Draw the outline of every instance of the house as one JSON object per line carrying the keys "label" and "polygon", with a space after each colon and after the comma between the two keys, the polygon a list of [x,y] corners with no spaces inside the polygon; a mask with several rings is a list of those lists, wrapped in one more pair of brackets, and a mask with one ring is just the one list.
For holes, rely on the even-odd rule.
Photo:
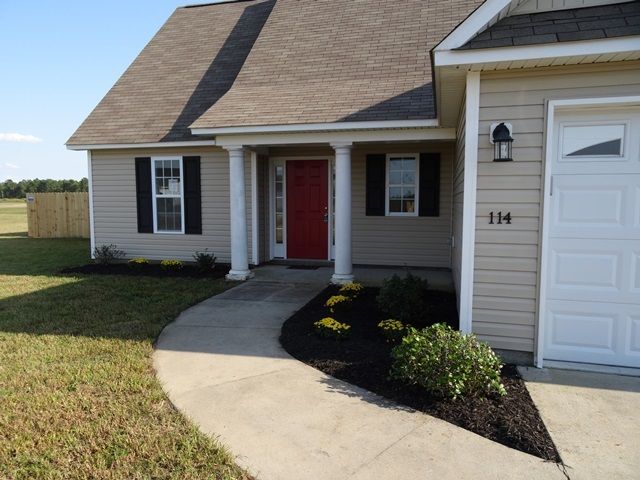
{"label": "house", "polygon": [[633,368],[640,366],[640,1],[566,0],[249,0],[178,8],[67,143],[69,149],[88,151],[92,245],[116,244],[130,256],[190,259],[194,251],[207,248],[232,265],[229,277],[241,281],[252,276],[249,267],[278,258],[334,261],[334,283],[353,279],[353,264],[451,268],[456,289],[462,331],[473,331],[497,349],[538,365],[583,363]]}

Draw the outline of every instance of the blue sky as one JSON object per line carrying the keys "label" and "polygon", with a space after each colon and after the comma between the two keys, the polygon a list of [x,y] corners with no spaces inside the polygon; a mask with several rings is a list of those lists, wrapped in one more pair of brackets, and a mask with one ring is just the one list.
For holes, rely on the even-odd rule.
{"label": "blue sky", "polygon": [[186,0],[0,0],[0,42],[2,46],[0,76],[0,182],[9,178],[16,180],[28,178],[80,178],[86,175],[86,153],[66,151],[65,142],[170,15],[176,7],[192,3],[206,3]]}

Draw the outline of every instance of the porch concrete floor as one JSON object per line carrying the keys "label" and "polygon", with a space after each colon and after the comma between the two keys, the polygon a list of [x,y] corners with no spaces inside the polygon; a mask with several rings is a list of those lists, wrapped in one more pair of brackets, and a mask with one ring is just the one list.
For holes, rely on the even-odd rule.
{"label": "porch concrete floor", "polygon": [[553,369],[539,369],[521,366],[520,371],[547,427],[567,467],[567,473],[573,479],[623,479],[640,478],[640,416],[637,411],[640,406],[640,378],[607,374]]}
{"label": "porch concrete floor", "polygon": [[429,478],[446,479],[474,478],[493,479],[563,479],[558,466],[493,442],[448,423],[384,399],[372,393],[326,375],[292,358],[282,349],[278,340],[282,323],[321,290],[329,277],[330,270],[287,270],[285,277],[272,268],[256,269],[256,278],[185,311],[163,331],[157,342],[154,363],[159,378],[172,402],[204,432],[221,440],[236,456],[238,463],[260,479],[284,480]]}
{"label": "porch concrete floor", "polygon": [[[451,271],[445,270],[421,268],[383,267],[355,266],[354,271],[355,280],[369,286],[381,286],[384,279],[388,278],[396,274],[402,276],[408,271],[417,276],[427,279],[434,290],[453,291],[454,287]],[[258,278],[265,281],[300,283],[328,284],[333,273],[333,268],[323,266],[313,270],[291,268],[281,265],[267,265],[258,267],[253,271],[257,273]]]}

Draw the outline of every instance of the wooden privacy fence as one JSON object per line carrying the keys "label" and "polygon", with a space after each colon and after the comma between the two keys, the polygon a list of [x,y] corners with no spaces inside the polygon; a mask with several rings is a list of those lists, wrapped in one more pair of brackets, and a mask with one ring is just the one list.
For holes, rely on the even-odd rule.
{"label": "wooden privacy fence", "polygon": [[89,238],[89,208],[88,193],[84,192],[76,193],[41,193],[27,194],[28,237],[36,238]]}

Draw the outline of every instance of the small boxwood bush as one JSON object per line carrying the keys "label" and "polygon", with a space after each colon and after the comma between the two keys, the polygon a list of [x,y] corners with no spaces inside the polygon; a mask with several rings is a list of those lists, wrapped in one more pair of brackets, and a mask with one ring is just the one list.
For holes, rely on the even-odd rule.
{"label": "small boxwood bush", "polygon": [[195,262],[199,271],[203,273],[209,272],[215,269],[216,261],[217,257],[215,257],[213,253],[209,253],[207,248],[204,252],[196,252],[193,256]]}
{"label": "small boxwood bush", "polygon": [[166,271],[178,271],[182,269],[184,265],[183,261],[177,260],[162,260],[160,264],[162,269]]}
{"label": "small boxwood bush", "polygon": [[421,386],[434,395],[447,398],[456,398],[460,396],[485,396],[493,394],[505,395],[506,391],[502,383],[500,374],[502,365],[497,355],[486,343],[480,342],[474,334],[465,335],[444,324],[436,324],[422,330],[410,329],[399,345],[392,350],[392,359],[391,376],[408,384]]}
{"label": "small boxwood bush", "polygon": [[408,273],[403,279],[397,275],[385,280],[377,298],[378,305],[380,309],[391,317],[401,321],[403,323],[419,323],[427,317],[429,310],[429,304],[426,297],[426,293],[429,287],[428,281]]}
{"label": "small boxwood bush", "polygon": [[117,249],[117,246],[113,244],[105,245],[98,246],[94,248],[94,259],[95,263],[102,265],[109,265],[120,259],[121,259],[125,256],[125,252],[121,250]]}

